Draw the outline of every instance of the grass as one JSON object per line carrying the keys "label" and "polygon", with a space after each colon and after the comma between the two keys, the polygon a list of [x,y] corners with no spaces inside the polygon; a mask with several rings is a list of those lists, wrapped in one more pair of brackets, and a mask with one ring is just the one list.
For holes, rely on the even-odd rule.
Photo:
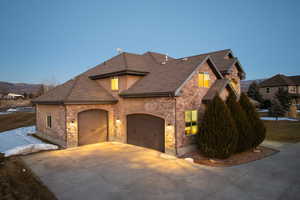
{"label": "grass", "polygon": [[275,141],[293,143],[300,142],[300,122],[286,121],[264,121],[264,123],[267,129],[266,139]]}
{"label": "grass", "polygon": [[[266,127],[267,131],[266,135],[266,139],[269,140],[281,142],[293,143],[300,142],[300,121],[289,121],[281,120],[275,121],[277,120],[271,121],[273,120],[265,120],[263,121]],[[260,117],[267,117],[269,113],[265,112],[263,113],[259,112]],[[300,120],[300,113],[298,113],[298,117]]]}
{"label": "grass", "polygon": [[8,114],[2,115],[0,115],[0,132],[22,127],[35,125],[35,113],[21,112],[17,112],[15,113]]}

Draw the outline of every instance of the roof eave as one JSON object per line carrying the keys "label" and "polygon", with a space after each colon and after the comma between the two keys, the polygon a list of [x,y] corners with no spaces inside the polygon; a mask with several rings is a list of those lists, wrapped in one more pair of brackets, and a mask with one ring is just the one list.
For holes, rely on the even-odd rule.
{"label": "roof eave", "polygon": [[144,76],[148,74],[149,72],[142,71],[128,70],[121,70],[123,71],[118,71],[104,74],[96,75],[89,76],[90,79],[94,80],[106,78],[116,76],[127,75]]}
{"label": "roof eave", "polygon": [[35,105],[35,104],[48,105],[62,105],[65,103],[62,101],[33,101],[35,100],[31,101],[31,103]]}
{"label": "roof eave", "polygon": [[174,92],[153,92],[149,93],[134,93],[130,94],[130,93],[125,94],[127,93],[119,94],[119,95],[124,98],[137,98],[154,97],[173,97],[175,96]]}
{"label": "roof eave", "polygon": [[87,101],[31,101],[32,104],[49,105],[75,105],[92,104],[113,104],[118,102],[118,100],[101,100],[99,101],[89,100]]}

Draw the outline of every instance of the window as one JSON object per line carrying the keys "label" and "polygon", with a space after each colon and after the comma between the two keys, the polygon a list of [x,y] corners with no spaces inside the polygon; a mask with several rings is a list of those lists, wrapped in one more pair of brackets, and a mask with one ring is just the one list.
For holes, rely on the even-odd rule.
{"label": "window", "polygon": [[118,90],[119,88],[118,81],[118,77],[113,77],[111,80],[111,89],[114,90]]}
{"label": "window", "polygon": [[266,88],[266,93],[269,93],[270,92],[270,88]]}
{"label": "window", "polygon": [[198,114],[197,110],[187,110],[189,111],[185,111],[185,131],[186,135],[192,135],[197,133],[198,131]]}
{"label": "window", "polygon": [[233,79],[230,81],[231,86],[236,90],[237,90],[237,81]]}
{"label": "window", "polygon": [[210,78],[208,73],[206,72],[200,72],[198,76],[198,78],[199,84],[198,82],[199,87],[202,87],[209,88],[210,84]]}
{"label": "window", "polygon": [[51,128],[52,126],[52,121],[51,116],[47,116],[47,128]]}

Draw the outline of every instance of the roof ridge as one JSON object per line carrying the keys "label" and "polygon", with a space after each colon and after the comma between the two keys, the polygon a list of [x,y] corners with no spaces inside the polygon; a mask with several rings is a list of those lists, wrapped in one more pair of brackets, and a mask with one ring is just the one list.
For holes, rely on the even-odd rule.
{"label": "roof ridge", "polygon": [[155,63],[160,64],[154,57],[152,54],[152,52],[148,51],[150,52],[148,52],[151,58],[153,59]]}
{"label": "roof ridge", "polygon": [[84,75],[82,74],[77,76],[76,76],[73,84],[71,88],[70,89],[70,90],[66,96],[63,100],[65,101],[68,100],[68,99],[74,88],[80,76]]}
{"label": "roof ridge", "polygon": [[223,50],[216,51],[205,53],[200,54],[189,56],[182,57],[180,58],[176,58],[178,59],[189,58],[198,56],[202,56],[212,54],[218,53],[224,51],[231,51],[231,49],[225,49]]}
{"label": "roof ridge", "polygon": [[126,52],[121,53],[123,54],[124,63],[125,65],[125,69],[129,68],[128,67],[128,63],[127,62],[126,55],[125,57]]}

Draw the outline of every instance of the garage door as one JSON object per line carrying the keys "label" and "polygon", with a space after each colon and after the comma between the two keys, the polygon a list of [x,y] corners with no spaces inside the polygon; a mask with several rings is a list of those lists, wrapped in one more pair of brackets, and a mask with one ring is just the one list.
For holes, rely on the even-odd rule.
{"label": "garage door", "polygon": [[107,141],[108,126],[108,122],[107,115],[108,117],[107,111],[101,110],[88,110],[86,111],[80,112],[78,115],[78,145],[83,145],[97,143]]}
{"label": "garage door", "polygon": [[143,114],[132,114],[127,116],[127,143],[144,147],[154,149],[159,151],[164,152],[164,132],[165,123],[163,119],[151,115]]}

